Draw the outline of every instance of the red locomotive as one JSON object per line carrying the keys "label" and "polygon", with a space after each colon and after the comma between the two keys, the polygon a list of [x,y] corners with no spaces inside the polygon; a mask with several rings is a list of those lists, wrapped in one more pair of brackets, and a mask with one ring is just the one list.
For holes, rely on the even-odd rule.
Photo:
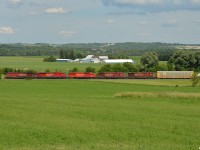
{"label": "red locomotive", "polygon": [[5,78],[8,79],[23,79],[30,78],[34,78],[34,74],[25,73],[19,72],[8,72],[7,74],[6,72]]}
{"label": "red locomotive", "polygon": [[71,72],[66,75],[65,73],[59,72],[47,72],[49,73],[44,72],[34,73],[36,74],[30,73],[25,73],[19,72],[21,73],[13,72],[8,72],[5,76],[6,79],[24,79],[28,78],[45,79],[67,79],[65,78],[74,79],[126,79],[124,78],[133,79],[149,79],[156,78],[156,74],[155,76],[154,73],[150,72],[131,72],[126,75],[125,73],[121,72],[104,72],[96,74],[91,72],[86,73],[82,72]]}
{"label": "red locomotive", "polygon": [[101,73],[98,73],[97,77],[100,79],[121,79],[126,78],[126,75],[122,72],[105,72]]}
{"label": "red locomotive", "polygon": [[68,74],[68,78],[79,79],[89,79],[96,78],[96,74],[95,74],[91,72],[87,73],[81,72],[71,72]]}
{"label": "red locomotive", "polygon": [[131,79],[143,79],[150,78],[154,78],[154,74],[151,72],[131,72],[129,73],[128,74],[128,78]]}
{"label": "red locomotive", "polygon": [[40,73],[36,73],[35,78],[40,79],[65,79],[66,78],[66,74],[61,72],[48,72],[50,73],[42,72],[38,72]]}

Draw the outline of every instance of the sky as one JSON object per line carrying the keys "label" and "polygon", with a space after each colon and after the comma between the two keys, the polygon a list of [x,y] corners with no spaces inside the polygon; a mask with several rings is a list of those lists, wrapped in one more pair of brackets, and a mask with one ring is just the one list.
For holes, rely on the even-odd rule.
{"label": "sky", "polygon": [[123,42],[158,42],[171,43],[194,44],[200,44],[200,0],[0,0],[0,43],[50,43],[54,44],[77,43],[91,43],[95,42],[99,43],[104,42],[110,43]]}

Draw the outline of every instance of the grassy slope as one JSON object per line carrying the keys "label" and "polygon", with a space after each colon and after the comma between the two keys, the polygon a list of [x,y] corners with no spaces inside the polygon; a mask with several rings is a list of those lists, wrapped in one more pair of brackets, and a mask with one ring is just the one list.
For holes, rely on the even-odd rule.
{"label": "grassy slope", "polygon": [[189,87],[153,86],[141,84],[113,83],[98,82],[94,81],[74,80],[18,80],[2,80],[0,83],[1,90],[0,105],[0,149],[92,149],[135,149],[148,150],[163,149],[167,150],[176,149],[186,150],[191,149],[198,149],[200,144],[199,140],[200,136],[200,108],[200,100],[184,99],[154,98],[132,98],[122,99],[112,97],[115,93],[128,91],[149,92],[156,92],[175,91],[195,93],[199,93],[200,87],[193,88]]}

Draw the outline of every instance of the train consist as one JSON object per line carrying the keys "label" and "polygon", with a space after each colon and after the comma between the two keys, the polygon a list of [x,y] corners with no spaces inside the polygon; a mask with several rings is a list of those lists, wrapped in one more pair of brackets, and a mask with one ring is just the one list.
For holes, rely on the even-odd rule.
{"label": "train consist", "polygon": [[105,72],[96,74],[91,72],[87,73],[81,72],[70,72],[67,74],[60,72],[51,72],[45,73],[47,72],[41,72],[33,74],[29,73],[24,73],[10,72],[5,75],[5,79],[156,79],[154,78],[163,79],[189,79],[192,77],[193,71],[157,71],[157,73],[147,72],[130,72],[126,74],[122,72]]}

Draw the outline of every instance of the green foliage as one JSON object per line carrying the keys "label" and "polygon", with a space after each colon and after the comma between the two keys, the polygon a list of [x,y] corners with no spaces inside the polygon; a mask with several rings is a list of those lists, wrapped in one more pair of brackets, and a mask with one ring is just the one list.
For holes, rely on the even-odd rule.
{"label": "green foliage", "polygon": [[130,63],[125,63],[121,64],[106,64],[100,68],[101,69],[97,72],[135,72],[142,71],[151,72],[155,72],[159,70],[160,71],[167,71],[168,69],[166,64],[158,64],[157,66],[151,67],[146,68],[145,66],[141,65],[134,64]]}
{"label": "green foliage", "polygon": [[173,57],[172,56],[168,61],[167,64],[168,70],[170,71],[174,70],[173,60],[174,61]]}
{"label": "green foliage", "polygon": [[59,54],[59,58],[62,59],[70,59],[75,60],[73,59],[79,58],[79,59],[84,57],[84,55],[82,53],[78,52],[75,53],[74,50],[66,51],[60,50]]}
{"label": "green foliage", "polygon": [[50,69],[46,69],[45,72],[47,73],[51,72]]}
{"label": "green foliage", "polygon": [[156,67],[156,71],[168,71],[168,67],[167,64],[158,64]]}
{"label": "green foliage", "polygon": [[187,51],[178,51],[169,59],[168,64],[169,71],[170,70],[175,70],[179,71],[190,70],[194,70],[196,71],[200,70],[200,52],[189,51],[185,52]]}
{"label": "green foliage", "polygon": [[56,58],[53,56],[49,56],[51,57],[46,58],[45,57],[43,61],[46,62],[56,62]]}
{"label": "green foliage", "polygon": [[102,66],[98,72],[112,72],[112,66],[110,64],[106,64]]}
{"label": "green foliage", "polygon": [[31,74],[35,74],[36,72],[36,71],[32,69],[27,69],[29,70],[24,70],[23,72]]}
{"label": "green foliage", "polygon": [[169,60],[171,56],[173,56],[175,49],[158,49],[159,50],[156,50],[157,55],[158,53],[158,57],[159,61],[168,61]]}
{"label": "green foliage", "polygon": [[120,64],[113,64],[112,67],[112,72],[127,72],[127,69],[125,68]]}
{"label": "green foliage", "polygon": [[17,68],[16,69],[10,68],[6,68],[8,67],[4,68],[3,68],[0,74],[5,74],[9,72],[21,72],[24,73],[22,72],[27,73],[33,74],[37,72],[36,71],[32,69],[23,69],[25,70]]}
{"label": "green foliage", "polygon": [[85,72],[91,72],[95,73],[95,68],[91,67],[86,67]]}
{"label": "green foliage", "polygon": [[106,64],[102,66],[98,72],[136,72],[140,69],[137,68],[139,67],[131,63],[124,63],[122,64],[111,64],[113,65],[109,64]]}
{"label": "green foliage", "polygon": [[126,53],[120,52],[121,53],[117,52],[117,54],[110,54],[108,55],[109,59],[129,59],[129,57]]}
{"label": "green foliage", "polygon": [[145,72],[147,68],[151,68],[155,67],[159,64],[159,60],[157,54],[158,53],[152,52],[147,52],[143,54],[141,58],[141,64],[144,66]]}
{"label": "green foliage", "polygon": [[160,60],[162,60],[167,59],[172,52],[175,51],[176,44],[156,43],[148,43],[127,42],[123,43],[117,43],[109,45],[106,43],[91,43],[83,44],[85,43],[69,44],[53,44],[55,45],[42,43],[30,44],[24,44],[20,43],[12,44],[0,44],[0,56],[51,56],[49,55],[57,56],[61,58],[69,58],[69,54],[64,54],[61,52],[69,52],[73,50],[75,55],[76,55],[76,58],[84,58],[80,55],[86,56],[85,55],[89,54],[100,55],[110,55],[111,58],[126,58],[129,56],[141,56],[143,52],[152,51],[156,51],[158,54]]}
{"label": "green foliage", "polygon": [[79,71],[77,67],[75,67],[70,71],[73,72],[78,72]]}
{"label": "green foliage", "polygon": [[197,73],[193,73],[191,80],[192,82],[192,86],[194,87],[198,85],[200,78]]}
{"label": "green foliage", "polygon": [[12,68],[8,68],[6,67],[2,69],[2,73],[5,74],[9,72],[12,72],[14,70]]}
{"label": "green foliage", "polygon": [[138,66],[137,66],[132,63],[131,63],[125,62],[127,63],[123,63],[124,71],[127,72],[138,72],[139,70]]}

